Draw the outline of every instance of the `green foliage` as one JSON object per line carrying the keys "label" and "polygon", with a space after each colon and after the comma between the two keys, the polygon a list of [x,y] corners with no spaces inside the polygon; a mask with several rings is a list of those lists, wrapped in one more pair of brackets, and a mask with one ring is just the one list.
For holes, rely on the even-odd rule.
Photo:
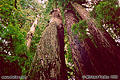
{"label": "green foliage", "polygon": [[[32,24],[32,23],[35,19],[37,14],[41,14],[41,10],[44,11],[41,6],[37,1],[29,0],[17,0],[17,9],[15,6],[15,0],[0,0],[0,57],[3,58],[3,65],[6,64],[10,64],[19,65],[19,68],[17,69],[21,70],[22,68],[22,75],[26,75],[30,67],[32,60],[33,57],[36,50],[35,50],[41,34],[44,29],[42,27],[41,31],[39,30],[41,26],[37,26],[36,29],[35,37],[33,37],[32,47],[33,49],[29,52],[27,51],[26,42],[26,35],[30,28]],[[3,69],[6,70],[7,72],[7,69]],[[8,73],[10,73],[9,70]],[[17,63],[14,63],[15,62]]]}
{"label": "green foliage", "polygon": [[[25,21],[24,20],[25,17],[22,17],[22,13],[19,8],[17,11],[14,5],[15,4],[14,0],[9,0],[11,1],[7,0],[1,0],[0,3],[1,7],[0,8],[0,14],[2,21],[1,19],[2,22],[5,26],[9,24],[10,23],[12,23],[15,27],[15,23],[21,23],[18,25],[23,25]],[[15,18],[17,19],[14,19]]]}
{"label": "green foliage", "polygon": [[[15,25],[17,26],[15,27],[11,24],[9,24],[8,27],[3,30],[1,31],[3,31],[1,35],[0,33],[0,37],[2,38],[2,42],[4,40],[6,40],[6,42],[11,42],[9,44],[11,45],[7,46],[7,47],[11,48],[7,50],[10,50],[11,52],[12,53],[17,53],[14,55],[21,54],[22,53],[23,55],[26,50],[25,40],[26,32],[24,32],[21,28],[20,30],[19,25]],[[2,47],[4,47],[3,45]]]}
{"label": "green foliage", "polygon": [[[35,53],[37,48],[37,44],[38,44],[41,37],[41,35],[45,28],[44,26],[38,27],[40,26],[36,26],[36,30],[32,39],[31,45],[30,52]],[[33,56],[34,56],[34,55],[33,54]]]}
{"label": "green foliage", "polygon": [[[20,29],[21,25],[23,25],[25,21],[24,20],[25,16],[24,18],[23,15],[20,13],[22,13],[19,9],[17,10],[14,6],[15,3],[14,0],[8,1],[10,0],[7,0],[3,1],[5,0],[1,1],[2,4],[0,5],[4,5],[0,8],[1,9],[0,11],[0,15],[3,15],[0,17],[1,21],[0,25],[1,31],[0,30],[1,35],[0,33],[2,47],[1,49],[2,51],[6,50],[6,52],[9,52],[10,50],[10,53],[16,53],[15,55],[25,52],[26,48],[25,44],[25,40],[26,32],[24,30]],[[6,44],[8,46],[5,46]],[[5,47],[5,50],[4,48]]]}
{"label": "green foliage", "polygon": [[54,0],[49,0],[49,2],[47,4],[46,8],[46,12],[44,13],[50,13],[51,10],[53,10],[53,4]]}
{"label": "green foliage", "polygon": [[83,39],[87,38],[87,33],[86,28],[87,30],[87,25],[85,20],[81,20],[83,21],[79,21],[77,24],[73,24],[71,28],[73,33],[76,35],[78,35],[80,40],[85,40]]}
{"label": "green foliage", "polygon": [[[114,20],[115,13],[117,9],[116,5],[113,5],[115,4],[108,2],[110,1],[106,1],[104,2],[100,2],[96,7],[95,5],[95,9],[96,17],[100,24],[101,20],[105,19],[104,20],[105,24],[106,23],[111,21]],[[95,15],[94,13],[93,15]]]}
{"label": "green foliage", "polygon": [[65,56],[67,63],[69,63],[73,64],[73,62],[72,58],[71,49],[69,44],[66,44],[66,52]]}
{"label": "green foliage", "polygon": [[65,44],[65,57],[67,62],[65,63],[69,63],[73,64],[71,51],[70,45],[68,40],[70,40],[68,38],[66,29],[64,29],[64,34],[65,36],[64,40]]}
{"label": "green foliage", "polygon": [[[99,24],[99,25],[103,26],[104,24],[104,28],[108,30],[108,31],[111,35],[114,39],[116,37],[114,36],[116,33],[116,36],[118,36],[120,32],[120,28],[117,26],[120,26],[119,19],[118,15],[119,17],[119,11],[120,7],[116,4],[118,2],[115,0],[109,0],[107,1],[103,1],[101,2],[97,5],[95,5],[93,11],[91,13],[92,16],[96,19]],[[111,27],[112,30],[110,30]],[[113,29],[114,33],[112,31]]]}
{"label": "green foliage", "polygon": [[68,79],[70,79],[72,75],[73,78],[74,73],[73,75],[74,68],[73,64],[75,64],[73,62],[71,50],[70,43],[69,43],[66,29],[64,29],[64,33],[65,37],[64,39],[65,45],[64,51],[65,49],[65,56],[66,66],[72,70],[73,71],[68,71],[66,72],[70,75],[68,75]]}

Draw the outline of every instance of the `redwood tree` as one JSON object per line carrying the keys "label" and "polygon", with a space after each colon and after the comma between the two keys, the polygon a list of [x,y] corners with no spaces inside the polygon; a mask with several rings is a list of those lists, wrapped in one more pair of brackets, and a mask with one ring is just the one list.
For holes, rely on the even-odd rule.
{"label": "redwood tree", "polygon": [[120,49],[116,44],[115,42],[111,37],[104,29],[105,28],[100,28],[99,25],[95,20],[96,19],[91,18],[89,14],[89,12],[87,12],[87,10],[77,3],[71,3],[72,5],[82,18],[84,20],[86,20],[90,34],[93,36],[93,40],[96,42],[94,42],[97,47],[97,49],[99,52],[98,51],[95,55],[94,53],[93,59],[95,59],[92,61],[97,61],[95,62],[97,63],[93,62],[94,63],[97,65],[100,65],[96,67],[98,68],[97,69],[99,72],[99,74],[120,74],[120,64],[119,66],[120,60]]}
{"label": "redwood tree", "polygon": [[29,77],[28,79],[41,80],[67,80],[67,75],[65,62],[64,51],[64,30],[62,22],[62,20],[61,16],[60,11],[59,9],[56,9],[51,12],[51,17],[49,25],[46,28],[42,35],[38,45],[36,55],[35,55],[33,63],[35,63],[31,66],[33,67],[30,72]]}
{"label": "redwood tree", "polygon": [[77,35],[73,34],[73,32],[71,30],[72,25],[78,22],[78,18],[76,16],[74,11],[70,10],[66,10],[65,13],[65,17],[66,27],[67,31],[70,44],[71,49],[72,53],[71,51],[73,59],[73,61],[75,66],[76,74],[76,80],[80,80],[83,74],[84,75],[91,75],[89,74],[95,75],[96,73],[96,72],[93,66],[90,61],[88,54],[89,52],[90,54],[89,50],[85,49],[85,47],[87,47],[86,45],[85,42],[87,41],[80,41]]}

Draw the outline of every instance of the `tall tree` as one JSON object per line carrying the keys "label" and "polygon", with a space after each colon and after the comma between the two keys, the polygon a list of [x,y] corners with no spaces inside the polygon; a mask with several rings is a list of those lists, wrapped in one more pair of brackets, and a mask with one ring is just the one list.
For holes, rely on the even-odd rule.
{"label": "tall tree", "polygon": [[27,40],[27,44],[26,42],[27,48],[29,50],[31,43],[33,35],[35,31],[35,28],[37,24],[37,19],[39,16],[37,14],[37,16],[31,27],[29,32],[27,34],[27,38],[26,36]]}
{"label": "tall tree", "polygon": [[[32,70],[30,74],[30,78],[32,79],[43,80],[67,80],[67,75],[65,62],[64,51],[64,30],[62,22],[61,14],[59,9],[56,9],[51,12],[51,17],[50,22],[48,26],[43,33],[38,45],[37,50],[35,57],[34,65]],[[34,70],[35,72],[35,73],[33,72]]]}
{"label": "tall tree", "polygon": [[74,12],[71,10],[66,10],[65,13],[65,17],[66,27],[68,35],[69,40],[72,53],[73,61],[75,66],[76,74],[76,80],[80,80],[82,77],[82,75],[86,75],[90,74],[88,75],[92,74],[96,74],[96,72],[91,63],[89,59],[88,52],[85,48],[85,46],[84,42],[79,40],[78,36],[72,33],[71,28],[72,25],[78,22],[78,18],[76,17]]}
{"label": "tall tree", "polygon": [[[88,28],[91,35],[93,36],[95,43],[97,46],[99,50],[99,54],[96,53],[96,57],[98,55],[100,56],[96,58],[96,59],[98,58],[100,62],[100,64],[99,65],[103,67],[101,69],[99,66],[99,70],[98,68],[100,74],[118,74],[120,73],[120,69],[119,65],[120,61],[119,62],[120,57],[119,53],[120,53],[119,47],[117,46],[115,42],[110,36],[103,28],[99,28],[97,22],[96,23],[95,19],[91,18],[89,14],[82,6],[75,2],[76,3],[72,3],[72,5],[82,18],[84,21],[85,19],[88,25]],[[109,62],[108,60],[109,58]],[[113,64],[115,65],[112,65]]]}

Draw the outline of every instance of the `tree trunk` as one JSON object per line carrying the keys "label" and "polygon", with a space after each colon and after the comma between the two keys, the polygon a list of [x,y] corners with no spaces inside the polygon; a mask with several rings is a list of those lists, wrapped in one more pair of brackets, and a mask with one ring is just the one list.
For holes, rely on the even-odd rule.
{"label": "tree trunk", "polygon": [[[115,42],[111,37],[105,30],[101,28],[101,29],[97,27],[99,26],[95,20],[96,19],[90,18],[90,17],[89,13],[80,5],[77,3],[72,3],[72,5],[82,18],[84,21],[85,19],[88,25],[88,28],[91,35],[93,36],[95,43],[97,46],[99,53],[97,53],[92,56],[94,60],[93,64],[94,62],[96,65],[100,65],[97,67],[97,71],[98,70],[100,74],[120,74],[120,56],[119,52],[120,54],[120,49],[116,44]],[[96,64],[95,62],[96,60]]]}
{"label": "tree trunk", "polygon": [[96,72],[89,59],[88,53],[89,51],[85,49],[85,44],[83,40],[81,43],[79,39],[78,41],[78,36],[73,34],[71,30],[71,26],[75,23],[79,22],[78,21],[77,17],[76,17],[74,12],[71,10],[66,10],[65,13],[65,19],[67,31],[69,40],[72,53],[73,61],[74,61],[75,69],[77,74],[76,75],[76,80],[81,80],[82,79],[82,75],[91,75],[89,74],[95,75],[96,73]]}
{"label": "tree trunk", "polygon": [[38,45],[37,50],[35,57],[36,58],[34,62],[35,62],[32,70],[30,74],[30,79],[37,80],[67,80],[67,75],[65,62],[64,51],[64,30],[62,22],[62,20],[59,9],[58,9],[51,11],[51,17],[50,22],[48,26],[43,33]]}
{"label": "tree trunk", "polygon": [[15,7],[17,10],[17,0],[15,0]]}
{"label": "tree trunk", "polygon": [[29,50],[31,43],[33,35],[35,31],[35,28],[37,24],[37,21],[38,15],[31,27],[29,32],[27,34],[27,38],[26,36],[27,40],[27,44],[26,42],[27,48]]}

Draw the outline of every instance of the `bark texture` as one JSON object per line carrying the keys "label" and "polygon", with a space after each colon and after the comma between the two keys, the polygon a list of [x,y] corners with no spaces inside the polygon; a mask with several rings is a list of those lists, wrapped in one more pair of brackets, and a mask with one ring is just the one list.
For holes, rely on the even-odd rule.
{"label": "bark texture", "polygon": [[97,69],[99,74],[118,74],[119,76],[120,72],[120,49],[116,44],[115,42],[107,32],[103,29],[98,27],[99,26],[95,20],[96,19],[91,18],[89,14],[86,10],[86,9],[82,7],[82,6],[77,3],[72,3],[72,5],[82,18],[82,19],[87,21],[88,27],[90,33],[93,37],[95,42],[94,42],[97,46],[97,50],[98,52],[93,54],[89,54],[92,56],[92,60],[93,62],[91,63],[95,64],[95,65]]}
{"label": "bark texture", "polygon": [[43,33],[40,40],[38,46],[37,45],[37,50],[34,60],[34,64],[32,65],[34,65],[30,75],[31,75],[30,78],[36,80],[67,80],[67,75],[65,62],[64,51],[64,30],[62,22],[62,19],[60,14],[60,10],[58,9],[51,11],[51,17],[50,22],[48,26]]}
{"label": "bark texture", "polygon": [[85,45],[84,41],[80,41],[78,38],[78,36],[73,34],[71,30],[71,26],[75,23],[79,22],[78,21],[77,17],[76,17],[74,12],[71,10],[66,10],[65,13],[65,19],[67,31],[69,40],[72,53],[72,55],[75,67],[76,73],[76,80],[81,80],[82,79],[82,75],[88,75],[93,74],[91,75],[96,74],[96,72],[91,63],[89,59],[89,58],[88,54],[89,50],[85,49]]}

